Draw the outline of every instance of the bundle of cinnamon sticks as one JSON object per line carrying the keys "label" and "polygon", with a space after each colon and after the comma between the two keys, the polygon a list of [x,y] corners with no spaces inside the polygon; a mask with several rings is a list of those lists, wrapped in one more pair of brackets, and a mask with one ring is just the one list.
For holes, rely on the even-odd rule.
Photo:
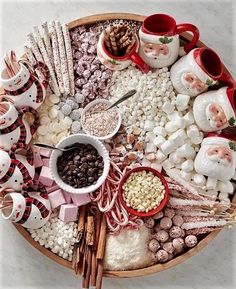
{"label": "bundle of cinnamon sticks", "polygon": [[109,26],[104,32],[104,42],[105,46],[109,53],[113,55],[114,56],[123,56],[129,53],[133,47],[136,41],[135,31],[134,33],[129,26],[125,25],[119,25],[117,26]]}
{"label": "bundle of cinnamon sticks", "polygon": [[106,224],[105,215],[100,212],[96,207],[83,206],[80,210],[79,218],[78,223],[78,241],[74,249],[74,254],[72,264],[73,270],[74,268],[76,275],[80,274],[83,278],[82,283],[82,288],[89,288],[90,285],[97,289],[101,289],[102,284],[103,270],[103,260],[105,252],[106,238]]}
{"label": "bundle of cinnamon sticks", "polygon": [[11,209],[13,205],[13,203],[12,199],[5,199],[4,197],[0,197],[0,210],[5,209]]}

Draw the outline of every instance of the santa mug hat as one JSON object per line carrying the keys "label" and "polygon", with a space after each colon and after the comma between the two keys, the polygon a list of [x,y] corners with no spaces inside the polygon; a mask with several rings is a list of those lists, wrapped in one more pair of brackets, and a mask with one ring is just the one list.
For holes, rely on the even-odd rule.
{"label": "santa mug hat", "polygon": [[235,145],[232,138],[225,135],[209,134],[203,141],[200,149],[195,159],[194,163],[194,167],[197,173],[222,181],[228,181],[234,176],[236,167],[236,153],[234,149]]}
{"label": "santa mug hat", "polygon": [[195,100],[193,106],[193,111],[195,120],[197,124],[203,131],[207,132],[211,132],[224,129],[235,122],[236,110],[236,92],[235,88],[223,87],[218,90],[206,92],[198,96]]}

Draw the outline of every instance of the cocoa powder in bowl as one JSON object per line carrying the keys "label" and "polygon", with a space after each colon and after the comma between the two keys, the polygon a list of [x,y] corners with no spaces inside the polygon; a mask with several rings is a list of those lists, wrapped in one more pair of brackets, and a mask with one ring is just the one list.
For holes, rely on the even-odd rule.
{"label": "cocoa powder in bowl", "polygon": [[58,173],[62,180],[67,184],[75,188],[81,188],[90,186],[95,184],[103,172],[104,166],[103,157],[99,155],[98,151],[90,144],[74,143],[72,147],[77,146],[74,150],[62,153],[62,155],[58,157],[57,164]]}

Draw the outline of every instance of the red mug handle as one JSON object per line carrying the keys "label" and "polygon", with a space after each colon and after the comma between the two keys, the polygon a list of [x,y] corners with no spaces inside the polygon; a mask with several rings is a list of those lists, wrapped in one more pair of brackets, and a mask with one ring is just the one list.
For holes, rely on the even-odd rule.
{"label": "red mug handle", "polygon": [[30,126],[30,130],[32,135],[37,131],[37,129],[40,125],[40,117],[38,112],[34,109],[30,107],[23,107],[23,108],[19,110],[19,114],[22,118],[24,114],[28,112],[32,114],[34,117],[34,123]]}
{"label": "red mug handle", "polygon": [[180,34],[188,31],[192,33],[193,35],[193,37],[190,43],[186,44],[184,47],[184,51],[187,53],[193,49],[196,45],[199,39],[199,32],[198,28],[194,25],[188,23],[184,23],[182,24],[178,24],[177,27],[177,33]]}
{"label": "red mug handle", "polygon": [[143,73],[147,73],[149,71],[149,67],[138,54],[139,53],[133,52],[130,56],[130,58],[139,68]]}
{"label": "red mug handle", "polygon": [[235,81],[230,74],[225,71],[223,71],[223,72],[219,79],[218,80],[226,83],[229,88],[236,88],[236,83]]}

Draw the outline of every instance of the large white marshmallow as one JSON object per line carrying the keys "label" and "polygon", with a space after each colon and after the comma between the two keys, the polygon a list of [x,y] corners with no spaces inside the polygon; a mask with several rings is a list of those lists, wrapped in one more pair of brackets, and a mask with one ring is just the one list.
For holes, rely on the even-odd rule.
{"label": "large white marshmallow", "polygon": [[177,164],[180,164],[182,160],[178,155],[178,154],[175,153],[177,152],[174,152],[170,154],[169,157],[170,162]]}
{"label": "large white marshmallow", "polygon": [[174,167],[174,164],[172,163],[167,159],[162,163],[163,168],[165,169],[163,170],[168,170]]}
{"label": "large white marshmallow", "polygon": [[161,163],[163,161],[168,157],[159,149],[156,154],[156,160]]}
{"label": "large white marshmallow", "polygon": [[201,132],[198,134],[200,135],[192,138],[191,139],[192,144],[196,144],[194,145],[201,144],[202,143],[204,136],[205,135]]}
{"label": "large white marshmallow", "polygon": [[190,96],[189,95],[179,94],[178,94],[176,98],[176,106],[179,111],[183,111],[183,110],[187,109],[190,98]]}
{"label": "large white marshmallow", "polygon": [[177,154],[181,157],[185,157],[189,159],[193,159],[195,157],[196,153],[194,149],[190,144],[187,143],[178,148],[176,152],[177,152]]}
{"label": "large white marshmallow", "polygon": [[167,155],[174,151],[176,147],[175,146],[174,142],[170,140],[168,140],[164,142],[160,147],[164,154]]}
{"label": "large white marshmallow", "polygon": [[194,123],[194,116],[192,112],[187,112],[189,113],[186,113],[183,117],[185,121],[186,126],[188,126]]}
{"label": "large white marshmallow", "polygon": [[199,174],[195,174],[193,177],[193,180],[196,185],[200,186],[204,186],[206,183],[206,179],[203,175]]}
{"label": "large white marshmallow", "polygon": [[175,122],[176,121],[170,121],[166,123],[165,128],[165,129],[169,134],[175,132],[178,128],[178,127]]}
{"label": "large white marshmallow", "polygon": [[160,163],[156,161],[151,163],[151,168],[155,169],[156,170],[161,173],[162,169],[162,164],[160,164]]}
{"label": "large white marshmallow", "polygon": [[146,120],[144,126],[144,130],[147,131],[153,131],[153,130],[155,126],[154,122],[150,120]]}
{"label": "large white marshmallow", "polygon": [[180,173],[180,175],[184,180],[189,181],[190,181],[192,177],[192,173],[191,172],[187,172],[182,170]]}
{"label": "large white marshmallow", "polygon": [[162,107],[162,110],[167,114],[169,114],[173,112],[174,110],[174,106],[171,102],[168,101],[164,102],[164,103]]}
{"label": "large white marshmallow", "polygon": [[193,171],[193,169],[194,165],[193,160],[187,160],[183,162],[181,167],[183,171],[188,173],[189,172]]}
{"label": "large white marshmallow", "polygon": [[215,190],[217,186],[217,179],[212,178],[208,177],[207,179],[206,186],[207,190]]}
{"label": "large white marshmallow", "polygon": [[157,136],[161,135],[161,136],[165,137],[167,134],[165,128],[161,127],[162,126],[158,126],[153,129],[153,133]]}
{"label": "large white marshmallow", "polygon": [[149,154],[147,153],[155,153],[156,151],[156,145],[155,147],[154,143],[149,142],[146,144],[145,153]]}
{"label": "large white marshmallow", "polygon": [[197,126],[195,125],[190,125],[187,129],[187,134],[190,139],[194,138],[199,136],[199,130]]}
{"label": "large white marshmallow", "polygon": [[153,141],[154,145],[158,147],[159,149],[160,147],[166,140],[163,136],[160,135],[156,137]]}
{"label": "large white marshmallow", "polygon": [[172,134],[171,135],[169,138],[169,140],[172,140],[176,146],[177,147],[178,147],[184,144],[185,142],[185,138],[186,140],[187,136],[184,130],[182,129],[178,129],[177,131]]}
{"label": "large white marshmallow", "polygon": [[231,194],[235,191],[234,190],[233,184],[229,181],[224,181],[226,182],[220,181],[219,180],[218,185],[220,192],[225,193],[223,192],[230,194]]}

